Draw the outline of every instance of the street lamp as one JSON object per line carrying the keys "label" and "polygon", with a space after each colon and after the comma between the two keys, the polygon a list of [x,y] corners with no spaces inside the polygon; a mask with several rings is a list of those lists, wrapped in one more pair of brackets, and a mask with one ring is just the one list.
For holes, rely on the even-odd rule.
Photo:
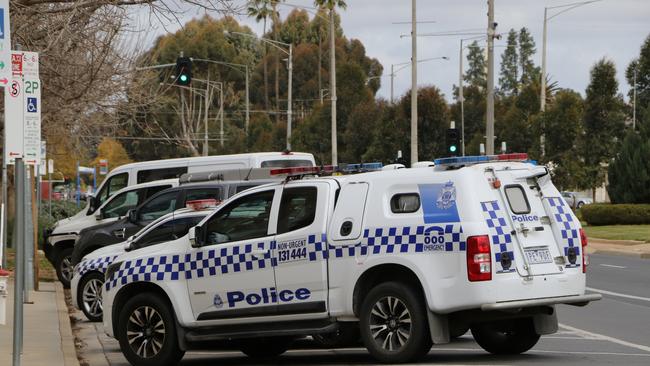
{"label": "street lamp", "polygon": [[[548,21],[564,13],[579,7],[589,4],[601,1],[603,0],[593,0],[578,2],[544,8],[543,36],[542,55],[542,63],[541,78],[540,82],[541,86],[540,95],[540,111],[545,112],[546,96],[546,56],[547,34],[547,25]],[[540,138],[540,143],[541,155],[545,156],[545,137],[543,129]],[[548,17],[548,10],[562,9],[552,15]]]}
{"label": "street lamp", "polygon": [[[391,79],[390,94],[390,100],[391,106],[394,102],[394,80],[396,73],[412,65],[409,60],[408,62],[399,63],[395,64],[391,64],[391,72],[389,75]],[[445,56],[437,57],[421,59],[416,63],[421,63],[429,61],[438,60],[449,60],[449,58]],[[399,68],[395,69],[396,65]]]}
{"label": "street lamp", "polygon": [[[288,58],[288,98],[287,121],[287,126],[286,149],[291,151],[291,144],[290,140],[291,136],[292,118],[292,76],[293,68],[292,57],[293,49],[292,44],[260,37],[247,33],[224,30],[224,34],[228,35],[232,34],[257,39],[266,43],[287,54]],[[281,46],[287,47],[288,50],[282,47]]]}

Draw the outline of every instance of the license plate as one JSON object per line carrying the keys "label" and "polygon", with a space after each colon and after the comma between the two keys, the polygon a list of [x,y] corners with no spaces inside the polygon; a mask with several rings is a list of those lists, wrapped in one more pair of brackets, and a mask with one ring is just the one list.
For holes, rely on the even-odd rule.
{"label": "license plate", "polygon": [[529,264],[535,264],[552,263],[553,259],[548,249],[544,248],[545,249],[530,249],[525,251],[526,258]]}

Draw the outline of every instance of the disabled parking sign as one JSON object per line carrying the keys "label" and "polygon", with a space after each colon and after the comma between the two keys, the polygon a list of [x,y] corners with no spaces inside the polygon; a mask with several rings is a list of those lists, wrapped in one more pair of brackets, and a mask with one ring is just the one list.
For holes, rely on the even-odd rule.
{"label": "disabled parking sign", "polygon": [[27,105],[26,111],[29,113],[37,113],[38,111],[37,102],[37,98],[35,97],[29,97],[28,96],[26,105]]}

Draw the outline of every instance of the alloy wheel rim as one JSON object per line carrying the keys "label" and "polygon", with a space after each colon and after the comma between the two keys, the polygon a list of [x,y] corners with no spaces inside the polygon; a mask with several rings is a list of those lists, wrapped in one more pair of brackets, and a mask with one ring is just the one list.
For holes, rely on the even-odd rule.
{"label": "alloy wheel rim", "polygon": [[393,352],[398,351],[404,347],[410,339],[412,322],[411,315],[407,307],[404,302],[397,298],[392,296],[388,296],[380,299],[376,302],[371,311],[369,325],[371,336],[378,345],[385,350]]}
{"label": "alloy wheel rim", "polygon": [[72,277],[73,269],[71,258],[70,256],[67,256],[62,260],[61,265],[61,273],[64,278],[68,281],[70,281]]}
{"label": "alloy wheel rim", "polygon": [[103,312],[102,299],[102,291],[103,281],[96,279],[92,279],[85,283],[82,293],[82,298],[84,307],[87,313],[95,317],[102,316]]}
{"label": "alloy wheel rim", "polygon": [[151,358],[156,356],[161,350],[166,337],[165,325],[162,317],[157,310],[149,306],[142,306],[135,309],[131,314],[128,320],[126,332],[128,344],[137,355],[142,358]]}

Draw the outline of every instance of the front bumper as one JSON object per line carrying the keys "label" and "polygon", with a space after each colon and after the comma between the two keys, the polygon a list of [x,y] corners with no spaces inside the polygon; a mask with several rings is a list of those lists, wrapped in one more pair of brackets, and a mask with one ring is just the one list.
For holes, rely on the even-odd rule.
{"label": "front bumper", "polygon": [[565,304],[577,306],[584,306],[593,301],[597,301],[602,299],[602,294],[587,294],[585,295],[565,296],[536,299],[522,300],[498,302],[496,303],[482,304],[480,308],[484,311],[494,311],[518,309],[539,306],[544,306],[560,304]]}

